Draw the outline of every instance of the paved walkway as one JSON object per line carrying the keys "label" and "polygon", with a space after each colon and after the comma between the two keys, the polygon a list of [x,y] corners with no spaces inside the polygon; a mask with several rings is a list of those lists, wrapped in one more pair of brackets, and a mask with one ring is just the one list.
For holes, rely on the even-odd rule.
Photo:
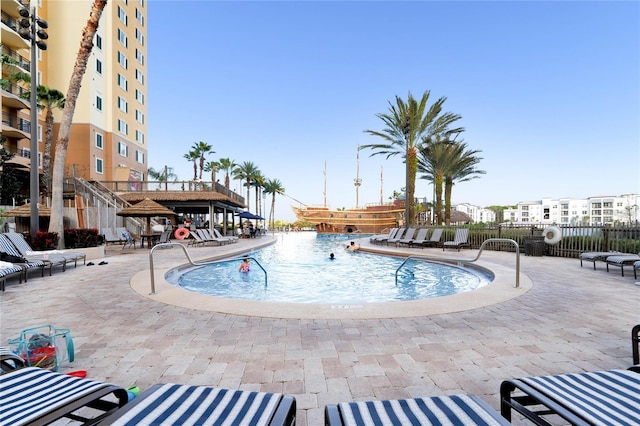
{"label": "paved walkway", "polygon": [[[518,296],[492,305],[454,313],[427,314],[398,318],[364,319],[316,319],[278,318],[277,311],[271,316],[236,315],[162,303],[132,290],[130,278],[149,267],[149,251],[108,247],[106,258],[94,260],[95,266],[80,266],[42,278],[32,275],[26,285],[11,281],[0,300],[0,341],[4,344],[25,328],[45,324],[71,328],[75,343],[76,362],[63,365],[62,372],[86,368],[90,378],[144,389],[157,382],[171,382],[286,393],[297,397],[298,425],[322,425],[325,404],[351,400],[389,399],[461,393],[478,394],[497,410],[499,385],[504,378],[628,367],[631,363],[630,329],[640,321],[640,286],[634,285],[633,275],[621,277],[618,268],[608,274],[601,265],[595,272],[590,264],[580,269],[579,260],[521,256],[521,273],[534,284]],[[234,249],[247,250],[271,236],[222,247],[188,248],[194,259],[211,258]],[[164,249],[156,258],[156,267],[163,268],[185,261],[181,249]],[[484,252],[482,259],[512,269],[515,254],[504,252]],[[447,251],[446,256],[474,257],[477,250]],[[404,251],[441,255],[441,249],[404,249]]]}

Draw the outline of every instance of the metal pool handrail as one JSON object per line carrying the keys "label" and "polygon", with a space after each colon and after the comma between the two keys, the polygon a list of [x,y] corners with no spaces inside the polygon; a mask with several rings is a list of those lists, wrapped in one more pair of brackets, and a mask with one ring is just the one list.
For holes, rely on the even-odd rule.
{"label": "metal pool handrail", "polygon": [[244,256],[241,258],[236,258],[200,263],[202,262],[194,262],[191,257],[187,249],[183,244],[177,243],[161,243],[152,247],[149,253],[150,274],[151,288],[151,295],[156,295],[155,284],[154,264],[153,257],[154,251],[158,248],[172,247],[177,246],[183,249],[189,263],[193,266],[202,266],[239,260],[243,260],[246,258],[253,260],[257,265],[265,273],[265,288],[267,285],[267,272],[255,258],[250,256]]}
{"label": "metal pool handrail", "polygon": [[486,240],[482,243],[476,256],[474,259],[468,259],[448,258],[412,255],[407,257],[396,270],[395,275],[395,284],[397,285],[399,271],[409,259],[419,259],[441,261],[455,263],[460,266],[477,261],[481,255],[485,245],[490,242],[510,242],[515,246],[516,252],[516,281],[515,288],[519,288],[520,262],[520,255],[518,243],[514,239],[496,238],[491,238]]}

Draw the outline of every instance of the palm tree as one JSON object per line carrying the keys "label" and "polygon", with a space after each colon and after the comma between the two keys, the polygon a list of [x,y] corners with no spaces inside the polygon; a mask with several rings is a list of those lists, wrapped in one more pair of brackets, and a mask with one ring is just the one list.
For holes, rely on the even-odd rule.
{"label": "palm tree", "polygon": [[267,179],[264,183],[264,188],[263,190],[265,194],[272,194],[270,213],[269,211],[269,228],[274,230],[274,219],[275,199],[277,194],[284,195],[285,190],[281,182],[277,179]]}
{"label": "palm tree", "polygon": [[451,217],[451,194],[454,183],[468,181],[479,177],[478,175],[487,173],[483,170],[479,170],[475,167],[483,158],[475,156],[482,151],[468,149],[467,144],[462,141],[452,143],[451,150],[450,161],[447,172],[445,176],[444,187],[444,198],[445,224],[449,226]]}
{"label": "palm tree", "polygon": [[194,150],[190,150],[187,154],[184,154],[183,158],[193,162],[194,175],[193,179],[195,182],[198,178],[198,163],[197,163],[200,158],[200,154]]}
{"label": "palm tree", "polygon": [[55,155],[52,176],[52,201],[49,231],[58,233],[58,248],[64,248],[63,193],[64,169],[71,125],[82,81],[93,45],[93,40],[98,27],[99,21],[108,0],[94,0],[88,20],[83,30],[80,46],[71,77],[58,133],[58,139],[55,146]]}
{"label": "palm tree", "polygon": [[243,180],[245,181],[245,185],[247,188],[247,197],[246,199],[247,209],[250,210],[250,189],[252,181],[256,175],[258,175],[260,172],[256,165],[252,162],[245,162],[235,167],[232,172],[234,179]]}
{"label": "palm tree", "polygon": [[443,187],[449,161],[450,150],[448,148],[449,143],[436,136],[435,141],[424,140],[419,152],[418,161],[418,171],[424,174],[420,178],[431,181],[434,186],[434,200],[433,200],[435,215],[435,223],[442,226],[443,220],[442,214],[443,210],[442,197]]}
{"label": "palm tree", "polygon": [[265,178],[260,171],[256,171],[258,172],[253,176],[251,185],[255,187],[256,214],[260,216],[262,215],[261,209],[260,196],[261,189],[262,189],[264,184]]}
{"label": "palm tree", "polygon": [[202,175],[204,168],[206,159],[205,158],[205,154],[215,153],[215,151],[212,151],[212,147],[210,144],[200,141],[192,145],[192,151],[198,155],[199,167],[199,179],[202,180]]}
{"label": "palm tree", "polygon": [[164,170],[155,170],[154,168],[150,167],[147,172],[150,177],[155,180],[159,182],[159,189],[164,181],[165,187],[170,178],[174,181],[177,181],[177,176],[174,172],[174,168],[165,166]]}
{"label": "palm tree", "polygon": [[212,188],[214,190],[215,190],[216,180],[216,173],[219,168],[220,168],[220,163],[216,161],[210,161],[204,164],[204,171],[209,172],[211,172]]}
{"label": "palm tree", "polygon": [[398,155],[404,157],[405,167],[405,226],[409,226],[415,223],[415,183],[417,172],[417,154],[422,137],[433,137],[437,135],[451,135],[463,132],[462,128],[449,129],[450,125],[462,117],[452,113],[442,113],[442,106],[446,100],[445,96],[441,97],[427,109],[430,92],[426,91],[418,102],[409,91],[407,102],[396,95],[396,104],[389,103],[389,113],[375,115],[383,121],[385,128],[381,131],[365,130],[365,133],[385,139],[385,143],[361,145],[360,149],[367,149],[377,150],[372,155],[386,155],[387,158]]}
{"label": "palm tree", "polygon": [[222,158],[219,160],[220,170],[221,170],[225,172],[225,186],[228,190],[229,189],[230,183],[230,174],[237,165],[234,161],[228,158]]}

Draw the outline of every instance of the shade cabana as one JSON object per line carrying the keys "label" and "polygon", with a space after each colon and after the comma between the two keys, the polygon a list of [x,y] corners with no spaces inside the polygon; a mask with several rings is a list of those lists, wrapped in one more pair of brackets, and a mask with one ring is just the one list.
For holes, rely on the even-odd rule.
{"label": "shade cabana", "polygon": [[143,201],[123,209],[115,214],[119,216],[126,217],[142,217],[146,218],[146,233],[151,234],[151,217],[162,216],[164,217],[169,216],[175,216],[176,213],[160,204],[146,197]]}

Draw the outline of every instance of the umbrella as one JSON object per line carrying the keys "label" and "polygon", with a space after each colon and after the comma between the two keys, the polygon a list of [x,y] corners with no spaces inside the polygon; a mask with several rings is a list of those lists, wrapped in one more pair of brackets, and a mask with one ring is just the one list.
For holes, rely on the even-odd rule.
{"label": "umbrella", "polygon": [[[2,213],[1,216],[6,217],[31,217],[31,208],[30,204],[25,204],[6,212]],[[38,204],[38,217],[51,217],[51,212],[50,208]]]}
{"label": "umbrella", "polygon": [[176,213],[160,204],[146,197],[143,201],[129,207],[123,209],[115,214],[125,217],[145,217],[147,220],[146,233],[151,234],[151,227],[150,223],[151,217],[158,216],[175,216]]}
{"label": "umbrella", "polygon": [[237,215],[237,216],[242,219],[247,219],[264,220],[264,218],[260,216],[252,214],[253,213],[247,212],[243,212]]}

